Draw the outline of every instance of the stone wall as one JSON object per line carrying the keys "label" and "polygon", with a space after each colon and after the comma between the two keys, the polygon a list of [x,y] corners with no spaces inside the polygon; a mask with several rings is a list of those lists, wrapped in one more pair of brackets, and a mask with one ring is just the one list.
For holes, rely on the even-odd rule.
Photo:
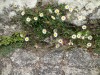
{"label": "stone wall", "polygon": [[[35,52],[31,50],[29,51],[21,49],[16,49],[14,53],[11,53],[8,57],[0,59],[0,75],[100,75],[100,58],[96,58],[91,56],[87,51],[79,48],[75,48],[73,49],[72,49],[68,52],[67,53],[66,49],[56,49],[48,51],[49,50],[37,50],[37,52]],[[0,0],[0,36],[3,35],[9,35],[16,31],[20,31],[21,26],[19,23],[15,24],[10,23],[11,18],[15,15],[16,15],[16,12],[14,11],[18,10],[23,9],[24,5],[26,7],[32,8],[36,5],[37,1],[38,0]],[[71,7],[73,8],[77,6],[78,12],[77,11],[74,15],[77,17],[80,16],[84,16],[89,18],[90,19],[100,19],[100,0],[56,0],[56,1],[54,0],[54,2],[62,3],[66,3],[67,4]],[[87,22],[86,19],[82,20],[78,20],[76,17],[75,19],[71,21],[73,23],[77,25],[82,25],[86,23]],[[43,4],[45,4],[49,2],[51,0],[43,0]],[[13,5],[13,7],[15,7],[19,6],[19,8],[15,10],[11,7],[9,6]]]}
{"label": "stone wall", "polygon": [[21,49],[16,49],[14,53],[13,53],[9,56],[6,58],[1,59],[0,63],[0,67],[1,73],[0,75],[100,75],[100,58],[96,58],[92,57],[91,56],[89,53],[82,49],[78,48],[71,49],[71,50],[67,52],[66,49],[62,49],[58,48],[60,49],[55,49],[51,51],[44,50],[40,49],[42,50],[37,50],[36,52],[32,51],[28,51]]}

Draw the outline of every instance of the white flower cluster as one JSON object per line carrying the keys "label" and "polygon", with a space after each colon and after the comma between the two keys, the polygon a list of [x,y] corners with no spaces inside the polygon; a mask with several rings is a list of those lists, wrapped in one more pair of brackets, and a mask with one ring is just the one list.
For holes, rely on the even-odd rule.
{"label": "white flower cluster", "polygon": [[[26,19],[27,22],[30,22],[32,18],[28,17]],[[21,14],[23,17],[25,15],[25,11],[22,11]],[[43,13],[39,13],[39,16],[42,17],[45,15]],[[38,19],[39,18],[35,16],[33,19],[35,20],[33,21],[37,21]]]}
{"label": "white flower cluster", "polygon": [[[55,9],[54,12],[55,14],[59,15],[60,14],[60,10],[59,9]],[[61,16],[61,20],[64,21],[66,20],[66,17],[65,16]],[[51,17],[54,21],[56,18],[56,17],[52,15],[51,16]],[[53,13],[51,9],[48,9],[50,10],[48,11]]]}
{"label": "white flower cluster", "polygon": [[71,7],[70,8],[68,4],[67,6],[66,4],[65,9],[67,9],[71,12],[73,12],[74,9]]}
{"label": "white flower cluster", "polygon": [[[93,38],[93,36],[91,35],[87,35],[87,34],[83,36],[82,33],[83,32],[79,32],[76,34],[74,34],[70,37],[73,39],[78,39],[76,38],[84,40],[86,39],[87,41],[87,39],[91,41]],[[85,25],[82,26],[83,31],[87,29],[87,26]],[[92,45],[92,43],[87,43],[87,48],[91,47]],[[71,40],[70,42],[73,44]],[[70,43],[69,44],[70,46]]]}

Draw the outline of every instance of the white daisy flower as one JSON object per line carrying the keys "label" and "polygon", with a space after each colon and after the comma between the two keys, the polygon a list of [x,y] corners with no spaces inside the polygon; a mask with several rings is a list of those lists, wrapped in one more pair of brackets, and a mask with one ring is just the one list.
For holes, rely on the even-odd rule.
{"label": "white daisy flower", "polygon": [[69,11],[72,12],[73,10],[73,8],[69,8]]}
{"label": "white daisy flower", "polygon": [[26,20],[28,22],[32,21],[31,20],[31,18],[27,17]]}
{"label": "white daisy flower", "polygon": [[65,9],[69,9],[69,6],[67,5],[66,4]]}
{"label": "white daisy flower", "polygon": [[26,42],[29,41],[29,37],[25,37],[25,40]]}
{"label": "white daisy flower", "polygon": [[50,17],[54,20],[55,20],[55,17],[53,16]]}
{"label": "white daisy flower", "polygon": [[56,37],[58,36],[58,33],[56,32],[54,32],[53,36]]}
{"label": "white daisy flower", "polygon": [[70,40],[71,41],[67,44],[69,45],[73,45],[73,42]]}
{"label": "white daisy flower", "polygon": [[39,13],[39,16],[42,17],[45,15],[43,13]]}
{"label": "white daisy flower", "polygon": [[63,45],[63,39],[59,39],[58,42],[59,43]]}
{"label": "white daisy flower", "polygon": [[87,48],[91,47],[92,45],[92,43],[87,43]]}
{"label": "white daisy flower", "polygon": [[66,19],[65,15],[64,17],[63,15],[61,18],[62,21],[65,21]]}
{"label": "white daisy flower", "polygon": [[59,48],[60,46],[60,44],[56,44],[56,46],[54,47]]}
{"label": "white daisy flower", "polygon": [[25,11],[22,11],[21,14],[22,16],[25,15]]}
{"label": "white daisy flower", "polygon": [[19,36],[23,38],[25,36],[23,34],[19,34],[21,35]]}
{"label": "white daisy flower", "polygon": [[34,20],[37,21],[38,19],[38,17],[34,17]]}
{"label": "white daisy flower", "polygon": [[80,37],[84,40],[85,38],[85,36]]}
{"label": "white daisy flower", "polygon": [[47,32],[46,28],[45,30],[44,28],[42,31],[43,34],[46,34]]}
{"label": "white daisy flower", "polygon": [[81,34],[77,34],[77,38],[81,38]]}
{"label": "white daisy flower", "polygon": [[57,15],[59,13],[59,9],[55,9],[54,13],[55,12]]}
{"label": "white daisy flower", "polygon": [[92,35],[88,36],[88,40],[92,40],[94,38],[91,36]]}
{"label": "white daisy flower", "polygon": [[72,39],[76,39],[76,35],[74,33],[72,36]]}
{"label": "white daisy flower", "polygon": [[51,9],[48,10],[50,11],[48,12],[53,13]]}
{"label": "white daisy flower", "polygon": [[86,24],[85,26],[84,24],[82,27],[83,30],[87,28]]}

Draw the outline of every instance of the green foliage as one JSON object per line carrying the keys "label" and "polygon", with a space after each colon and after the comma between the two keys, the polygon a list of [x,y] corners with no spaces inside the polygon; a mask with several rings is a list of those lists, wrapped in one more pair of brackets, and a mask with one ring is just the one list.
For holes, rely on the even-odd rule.
{"label": "green foliage", "polygon": [[24,40],[21,36],[20,38],[20,33],[15,33],[11,36],[0,36],[0,46],[6,46],[10,44],[12,44],[18,42],[23,42]]}
{"label": "green foliage", "polygon": [[95,42],[96,44],[96,48],[94,49],[97,49],[93,51],[99,54],[100,54],[100,36],[99,39],[98,38]]}
{"label": "green foliage", "polygon": [[[77,26],[69,26],[71,25],[70,23],[66,21],[62,21],[61,18],[63,16],[67,18],[66,16],[66,12],[71,13],[66,9],[65,8],[65,4],[57,5],[59,4],[53,5],[49,4],[45,6],[39,6],[33,9],[25,8],[24,11],[21,11],[26,13],[22,16],[22,14],[20,20],[25,29],[25,30],[30,31],[29,27],[30,29],[31,27],[31,32],[28,33],[31,34],[29,33],[33,34],[37,39],[38,37],[38,40],[43,40],[43,39],[52,35],[53,35],[54,32],[53,31],[54,29],[58,29],[57,30],[58,35],[64,37],[64,39],[67,35],[68,39],[71,35],[72,34],[75,32],[76,32],[76,31],[75,27]],[[42,32],[43,29],[46,29],[47,31],[48,32],[44,35]],[[29,22],[26,21],[26,20],[28,17],[32,20]],[[58,8],[59,12],[58,14],[56,13],[55,12],[56,8],[57,10]],[[37,17],[38,19],[39,20],[34,20],[34,17]],[[43,13],[43,17],[40,17],[40,14]],[[51,18],[52,15],[55,19],[55,20]]]}
{"label": "green foliage", "polygon": [[[100,29],[96,29],[96,30],[98,34],[95,34],[95,48],[94,52],[98,53],[99,55],[100,53]],[[100,28],[100,27],[99,26],[99,28]]]}
{"label": "green foliage", "polygon": [[[73,14],[78,11],[74,10],[77,8],[73,8],[75,9],[69,7],[68,9],[65,9],[66,4],[62,4],[58,5],[59,4],[51,5],[53,4],[49,4],[44,6],[39,6],[33,9],[26,8],[22,11],[20,11],[20,21],[22,25],[23,25],[25,30],[29,32],[28,33],[30,36],[31,41],[33,38],[34,40],[30,42],[32,42],[37,43],[37,39],[39,41],[41,41],[48,37],[53,36],[55,39],[54,34],[54,30],[56,30],[56,32],[58,35],[57,39],[58,38],[60,38],[58,37],[64,38],[69,40],[77,46],[77,45],[82,47],[89,48],[87,45],[88,43],[93,45],[89,47],[94,48],[96,45],[97,49],[99,46],[99,42],[100,41],[96,40],[100,38],[95,37],[95,35],[93,34],[99,35],[97,31],[92,31],[95,30],[90,28],[92,27],[88,26],[87,25],[89,24],[84,25],[86,26],[86,29],[82,29],[82,27],[80,26],[76,26],[72,24],[71,23],[70,21],[75,18]],[[45,29],[47,30],[47,33],[45,34],[43,34],[42,30]],[[76,35],[76,38],[74,39],[73,40],[72,35]],[[77,38],[78,33],[79,34],[82,36],[79,38]],[[94,37],[93,38],[89,40],[88,37],[90,36]],[[63,20],[62,16],[66,18],[67,19]],[[40,16],[41,12],[43,14],[42,17]],[[31,19],[29,20],[31,21],[27,21],[27,18]],[[72,10],[72,11],[70,10],[71,8]],[[24,13],[24,14],[21,13],[25,12]],[[70,14],[70,16],[67,15]],[[96,43],[97,41],[98,41],[98,43]],[[99,30],[98,28],[97,30]]]}
{"label": "green foliage", "polygon": [[[75,46],[79,46],[87,48],[94,48],[96,49],[95,52],[100,53],[100,21],[96,24],[98,28],[95,28],[95,25],[94,27],[89,25],[88,27],[88,24],[90,24],[94,21],[89,21],[91,22],[82,26],[86,26],[86,28],[85,29],[80,26],[76,26],[72,24],[71,25],[71,21],[75,18],[74,13],[77,12],[75,7],[74,9],[69,7],[68,9],[65,9],[66,4],[59,4],[61,5],[55,4],[50,4],[42,6],[37,5],[39,6],[33,9],[27,8],[26,8],[23,10],[18,12],[18,13],[17,17],[12,18],[12,22],[14,23],[17,22],[21,23],[23,29],[27,32],[27,36],[25,32],[15,33],[11,36],[0,36],[0,47],[4,47],[3,48],[1,48],[3,52],[0,53],[3,55],[12,51],[10,44],[12,45],[13,43],[17,45],[18,41],[21,45],[24,41],[24,40],[26,41],[25,46],[28,44],[31,45],[38,43],[39,43],[45,39],[46,38],[51,38],[49,37],[53,36],[53,39],[51,41],[56,44],[56,42],[55,40],[59,38],[66,39],[67,39],[67,45],[72,46],[73,48],[73,44]],[[92,36],[92,39],[88,39],[89,36]],[[5,47],[6,47],[9,49],[6,53],[6,48]],[[57,37],[55,34],[53,33],[57,33]],[[61,40],[60,44],[62,44],[63,45]],[[42,30],[46,29],[45,30],[45,31]],[[78,36],[79,34],[80,36],[80,37]],[[89,45],[86,44],[90,43],[89,44]],[[65,42],[64,40],[63,42]]]}
{"label": "green foliage", "polygon": [[0,36],[0,56],[5,56],[12,52],[13,51],[17,48],[23,47],[22,46],[24,42],[24,37],[22,37],[19,35],[23,33],[22,32],[18,33],[17,32],[12,35],[10,36]]}

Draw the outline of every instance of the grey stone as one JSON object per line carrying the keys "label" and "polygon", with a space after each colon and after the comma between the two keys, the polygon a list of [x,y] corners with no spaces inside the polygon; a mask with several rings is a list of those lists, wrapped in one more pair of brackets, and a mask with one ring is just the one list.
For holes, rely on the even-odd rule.
{"label": "grey stone", "polygon": [[53,51],[51,51],[43,56],[41,59],[42,64],[41,62],[40,67],[41,68],[37,70],[39,71],[38,75],[62,75],[65,73],[59,68],[61,68],[61,64],[60,63],[62,62],[63,58],[63,52],[60,48],[60,50],[56,49]]}
{"label": "grey stone", "polygon": [[63,75],[64,73],[61,68],[61,65],[59,64],[55,64],[55,66],[52,62],[51,64],[49,63],[43,63],[45,62],[41,63],[39,69],[37,69],[38,73],[38,75]]}
{"label": "grey stone", "polygon": [[23,67],[19,68],[13,68],[10,74],[11,75],[36,75],[36,69],[35,71],[34,67]]}
{"label": "grey stone", "polygon": [[3,58],[2,61],[3,66],[2,64],[3,67],[1,73],[1,75],[9,75],[12,69],[12,65],[10,59],[6,58],[7,59]]}
{"label": "grey stone", "polygon": [[34,64],[38,61],[39,61],[39,57],[37,56],[36,55],[36,54],[29,52],[24,51],[20,49],[18,49],[17,51],[16,49],[16,53],[15,51],[11,57],[10,57],[13,63],[17,66],[22,66],[20,67],[27,66]]}
{"label": "grey stone", "polygon": [[[18,32],[21,31],[21,25],[19,23],[16,22],[16,23],[13,23],[11,22],[11,18],[10,17],[13,15],[14,17],[15,13],[14,14],[12,14],[13,13],[13,11],[11,12],[10,16],[8,16],[8,11],[5,13],[4,14],[0,14],[0,35],[10,35],[13,34],[14,32]],[[6,14],[7,13],[7,14]],[[11,15],[12,14],[12,15]]]}
{"label": "grey stone", "polygon": [[96,12],[91,15],[93,16],[90,16],[90,19],[100,19],[100,6],[99,6]]}
{"label": "grey stone", "polygon": [[3,67],[3,64],[0,59],[0,75],[1,75]]}
{"label": "grey stone", "polygon": [[8,8],[10,6],[8,5],[19,6],[19,9],[23,9],[24,6],[28,6],[26,7],[32,8],[36,5],[37,1],[38,0],[23,0],[25,1],[21,0],[9,0],[11,1],[7,0],[0,0],[0,13],[3,13],[3,11],[2,11],[4,7]]}
{"label": "grey stone", "polygon": [[3,35],[4,31],[3,29],[0,29],[0,36]]}
{"label": "grey stone", "polygon": [[54,51],[49,53],[43,56],[45,57],[41,60],[45,63],[56,64],[61,62],[63,57],[63,52],[60,50],[56,50]]}
{"label": "grey stone", "polygon": [[99,75],[100,73],[100,65],[99,61],[100,63],[100,58],[97,58],[90,55],[86,50],[87,49],[75,48],[74,48],[69,51],[65,51],[65,49],[61,48],[58,49],[54,49],[45,53],[39,54],[41,53],[41,49],[39,52],[28,51],[21,49],[16,49],[14,53],[10,53],[12,54],[8,55],[8,57],[4,58],[1,59],[0,64],[1,75]]}
{"label": "grey stone", "polygon": [[16,12],[15,11],[11,11],[9,14],[9,18],[10,17],[16,16]]}
{"label": "grey stone", "polygon": [[16,16],[16,11],[23,10],[24,7],[28,7],[31,8],[35,7],[35,6],[37,2],[37,0],[9,0],[11,1],[7,0],[0,0],[0,35],[10,35],[14,33],[14,32],[18,32],[21,31],[21,25],[18,23],[16,23],[12,24],[11,22],[11,18],[14,16]]}
{"label": "grey stone", "polygon": [[[64,70],[65,74],[66,75],[71,75],[69,74],[74,75],[99,75],[100,72],[98,67],[99,65],[99,63],[97,67],[97,62],[98,64],[97,60],[95,63],[95,59],[91,56],[90,55],[88,52],[85,52],[87,51],[80,48],[76,49],[78,48],[75,49],[70,50],[72,51],[66,52],[65,61],[66,59],[67,63],[64,63],[68,66],[63,66],[62,69]],[[98,60],[100,59],[99,57]]]}
{"label": "grey stone", "polygon": [[91,57],[89,53],[83,51],[83,49],[75,49],[65,54],[68,56],[67,59],[68,61],[69,59],[68,65],[72,67],[73,66],[79,68],[91,68],[93,66],[94,67],[96,66],[91,63],[93,63],[93,59]]}

